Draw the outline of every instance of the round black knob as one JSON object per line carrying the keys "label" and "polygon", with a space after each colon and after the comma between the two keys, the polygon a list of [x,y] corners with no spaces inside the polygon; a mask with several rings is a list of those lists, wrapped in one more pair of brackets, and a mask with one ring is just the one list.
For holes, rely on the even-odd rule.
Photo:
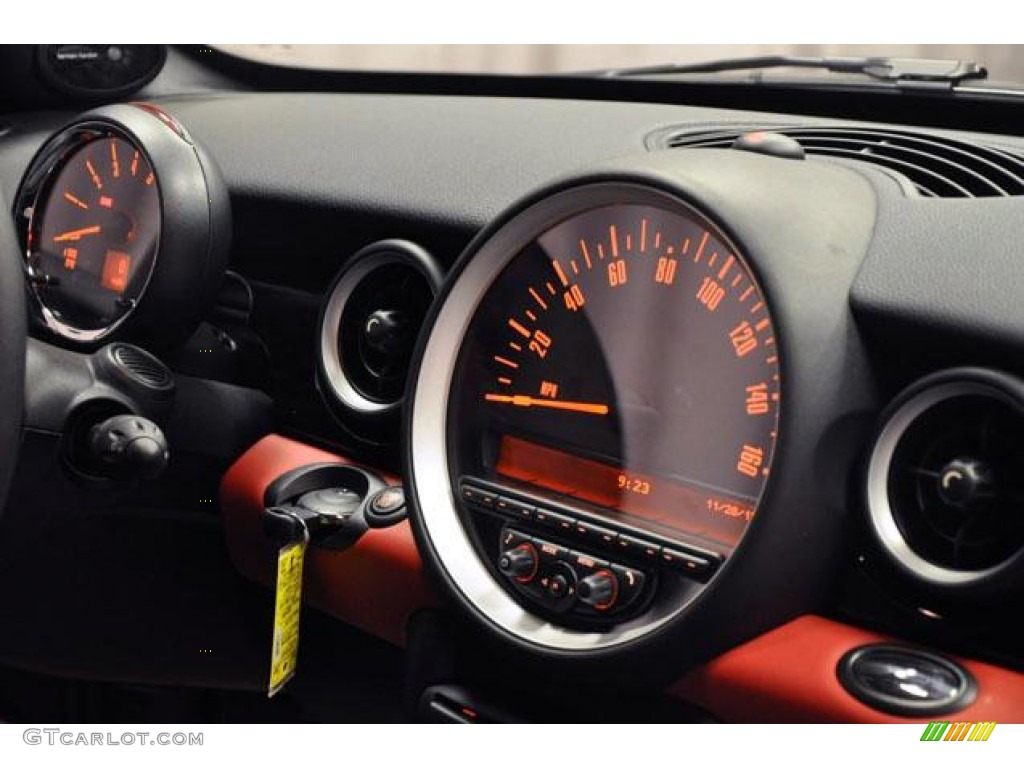
{"label": "round black knob", "polygon": [[404,354],[410,344],[410,339],[412,335],[410,319],[405,311],[392,309],[378,309],[369,315],[363,325],[363,335],[367,347],[374,352],[387,357],[394,357]]}
{"label": "round black knob", "polygon": [[612,572],[606,569],[602,569],[591,574],[580,581],[577,587],[577,595],[581,601],[597,610],[607,610],[614,605],[618,596],[618,580]]}
{"label": "round black knob", "polygon": [[499,559],[498,568],[504,574],[522,583],[529,583],[536,575],[539,563],[537,552],[533,545],[527,541],[513,548],[502,553]]}
{"label": "round black knob", "polygon": [[108,419],[92,427],[88,435],[88,452],[91,466],[100,475],[114,479],[151,479],[157,477],[165,468],[169,459],[168,444],[163,432],[155,423],[143,417],[130,414],[122,414]]}
{"label": "round black knob", "polygon": [[550,577],[546,586],[546,591],[549,597],[554,601],[562,601],[570,592],[571,582],[568,576],[563,573],[557,573]]}
{"label": "round black knob", "polygon": [[992,497],[995,491],[992,469],[983,461],[967,458],[956,458],[949,462],[939,471],[937,481],[937,491],[940,498],[951,506],[965,508]]}

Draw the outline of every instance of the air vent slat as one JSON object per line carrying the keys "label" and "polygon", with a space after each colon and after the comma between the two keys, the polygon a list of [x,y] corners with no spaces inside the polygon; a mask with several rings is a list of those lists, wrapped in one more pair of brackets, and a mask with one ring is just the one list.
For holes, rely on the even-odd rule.
{"label": "air vent slat", "polygon": [[687,145],[687,148],[728,148],[735,139],[732,137],[726,137],[722,138],[714,138],[702,139]]}
{"label": "air vent slat", "polygon": [[875,154],[869,155],[857,150],[832,148],[832,149],[819,149],[819,155],[864,161],[902,173],[913,181],[919,189],[923,187],[940,197],[973,197],[969,190],[948,177],[927,168],[902,159]]}
{"label": "air vent slat", "polygon": [[[848,149],[854,151],[863,159],[867,156],[877,156],[905,160],[915,166],[925,168],[930,162],[934,168],[933,173],[948,176],[966,189],[972,190],[976,196],[1008,196],[1007,188],[986,177],[983,173],[944,157],[928,153],[919,149],[884,142],[866,146],[852,138],[827,138],[819,140],[813,137],[801,138],[801,142],[805,149],[813,154],[830,154],[833,149]],[[1022,186],[1010,177],[1003,176],[1004,184],[1015,186],[1020,191]]]}
{"label": "air vent slat", "polygon": [[[948,147],[940,148],[932,142],[899,142],[887,140],[874,141],[867,143],[855,136],[834,136],[808,133],[799,135],[798,139],[808,152],[813,154],[834,146],[850,147],[866,154],[878,154],[896,157],[907,155],[917,158],[919,163],[935,163],[936,169],[963,177],[959,180],[965,186],[980,185],[983,190],[990,190],[990,195],[1001,196],[1024,193],[1024,181],[1006,167],[1000,167],[993,162],[979,155],[973,156],[959,149]],[[986,196],[983,191],[975,196]]]}
{"label": "air vent slat", "polygon": [[666,148],[722,148],[730,146],[736,138],[750,131],[763,130],[785,134],[799,141],[809,155],[860,161],[898,172],[908,179],[922,197],[964,198],[1014,196],[1024,195],[1024,158],[1005,150],[937,135],[892,129],[846,126],[768,126],[758,127],[745,126],[661,133],[654,146]]}

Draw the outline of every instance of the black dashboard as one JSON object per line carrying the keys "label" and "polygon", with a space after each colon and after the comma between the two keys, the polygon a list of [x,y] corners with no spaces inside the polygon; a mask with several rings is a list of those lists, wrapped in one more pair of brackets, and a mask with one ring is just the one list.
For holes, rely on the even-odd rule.
{"label": "black dashboard", "polygon": [[[273,431],[402,476],[416,542],[433,580],[464,621],[501,650],[546,662],[664,682],[801,614],[814,613],[1019,670],[1024,667],[1017,613],[1024,604],[1023,432],[1024,264],[1024,141],[1014,136],[721,108],[589,99],[383,93],[250,93],[208,90],[90,112],[30,112],[0,116],[0,194],[19,226],[35,296],[42,294],[30,343],[26,427],[42,435],[62,432],[57,413],[82,416],[74,386],[112,387],[96,357],[110,340],[157,353],[179,379],[179,393],[216,406],[167,421],[168,435],[180,438],[186,494],[212,498],[218,475],[257,437]],[[115,209],[88,219],[103,173],[127,174],[133,149],[142,148],[162,192],[162,228],[134,252],[135,229],[116,230]],[[80,311],[38,273],[70,273],[95,260],[86,306],[117,308],[87,334],[65,333],[53,314]],[[48,525],[14,506],[59,507],[61,497],[17,477],[4,530],[44,545]],[[27,202],[54,188],[72,208],[57,226],[32,223]],[[132,390],[124,405],[164,423],[161,397]],[[93,141],[104,145],[104,166],[61,176]],[[175,156],[157,124],[182,132],[197,149]],[[59,243],[60,255],[34,256],[30,234]],[[22,462],[54,463],[52,446],[23,451]],[[102,227],[119,240],[79,255]],[[90,509],[136,503],[123,495],[115,502],[92,497]],[[133,281],[136,253],[154,277]],[[76,385],[40,381],[59,370]],[[6,640],[7,658],[24,652]]]}

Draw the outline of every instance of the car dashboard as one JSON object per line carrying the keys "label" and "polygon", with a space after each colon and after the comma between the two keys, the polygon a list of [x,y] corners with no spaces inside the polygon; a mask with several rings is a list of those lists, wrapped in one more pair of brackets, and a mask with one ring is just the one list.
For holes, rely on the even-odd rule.
{"label": "car dashboard", "polygon": [[277,552],[302,530],[307,538],[304,627],[295,697],[340,699],[372,719],[382,689],[425,720],[686,719],[907,722],[959,711],[958,719],[1019,721],[1024,714],[1019,614],[1024,584],[1024,370],[1023,366],[1024,139],[1009,135],[738,109],[589,99],[446,94],[209,91],[74,109],[0,116],[0,194],[16,230],[31,319],[21,453],[0,527],[0,590],[13,618],[0,641],[4,664],[60,677],[242,691],[266,689]]}

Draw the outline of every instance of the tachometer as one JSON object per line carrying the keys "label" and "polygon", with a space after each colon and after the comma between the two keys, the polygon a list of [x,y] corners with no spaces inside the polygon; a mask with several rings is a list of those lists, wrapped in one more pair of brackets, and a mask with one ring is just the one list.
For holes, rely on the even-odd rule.
{"label": "tachometer", "polygon": [[34,205],[30,230],[28,265],[42,303],[42,312],[49,326],[75,330],[85,337],[111,327],[132,310],[143,293],[155,263],[160,232],[161,204],[157,178],[141,148],[116,134],[98,135],[70,153]]}
{"label": "tachometer", "polygon": [[93,346],[116,336],[168,347],[190,336],[215,297],[223,277],[231,231],[230,202],[219,169],[206,152],[174,117],[153,104],[134,103],[105,106],[77,117],[43,143],[29,165],[19,189],[14,212],[24,252],[33,316],[39,330],[72,344]]}

